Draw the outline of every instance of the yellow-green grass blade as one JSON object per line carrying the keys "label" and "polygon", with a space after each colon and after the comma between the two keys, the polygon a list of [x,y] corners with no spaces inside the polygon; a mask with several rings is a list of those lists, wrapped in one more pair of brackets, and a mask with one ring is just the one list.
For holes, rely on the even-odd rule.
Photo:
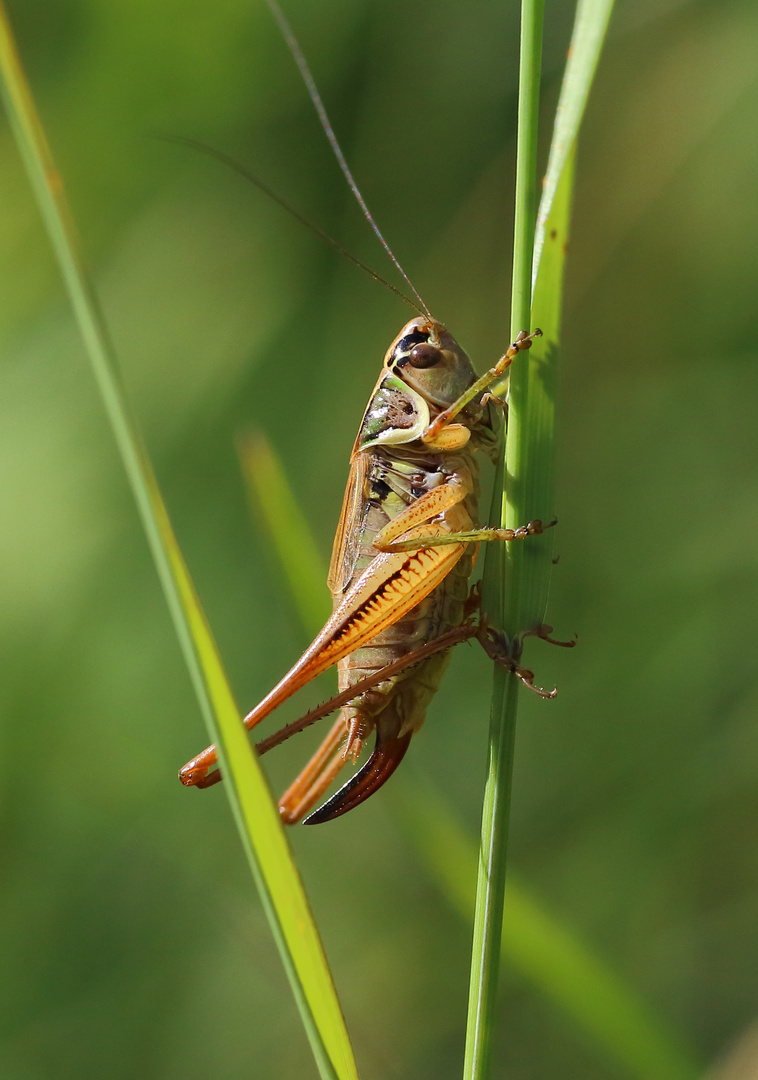
{"label": "yellow-green grass blade", "polygon": [[175,538],[145,447],[125,397],[109,337],[91,284],[64,192],[20,61],[4,6],[0,0],[0,63],[4,101],[86,345],[103,401],[137,505],[186,661],[211,738],[218,743],[220,760],[226,775],[226,789],[256,883],[296,999],[321,1076],[333,1080],[354,1080],[357,1076],[353,1055],[324,951],[274,803],[244,731],[220,658]]}
{"label": "yellow-green grass blade", "polygon": [[545,239],[549,234],[548,222],[561,180],[573,152],[606,35],[615,0],[578,0],[570,47],[557,108],[546,173],[537,218],[532,275],[536,303],[536,284]]}
{"label": "yellow-green grass blade", "polygon": [[238,440],[237,447],[250,504],[256,520],[262,521],[276,551],[290,590],[291,596],[304,628],[315,637],[331,611],[326,583],[326,569],[305,515],[300,509],[289,484],[280,459],[262,432],[252,432]]}
{"label": "yellow-green grass blade", "polygon": [[[693,1080],[701,1073],[693,1054],[661,1021],[643,999],[555,914],[533,896],[525,882],[509,878],[505,894],[501,960],[544,995],[556,1010],[571,1019],[597,1048],[638,1080]],[[434,787],[403,786],[399,777],[403,815],[410,835],[429,874],[453,908],[469,924],[473,915],[477,853],[474,839],[467,834]],[[263,434],[255,434],[256,453],[245,456],[243,467],[252,500],[265,525],[273,548],[290,583],[295,580],[298,557],[288,538],[296,534],[313,554],[306,572],[311,576],[310,589],[325,593],[326,564],[318,555],[310,527],[298,508],[296,498],[279,457]],[[290,597],[310,635],[320,630],[319,617],[301,604],[299,596],[293,592]]]}

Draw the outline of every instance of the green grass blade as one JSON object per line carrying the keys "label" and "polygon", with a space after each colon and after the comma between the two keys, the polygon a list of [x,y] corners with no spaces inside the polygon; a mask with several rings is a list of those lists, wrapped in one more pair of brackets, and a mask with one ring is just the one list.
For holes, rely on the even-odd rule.
{"label": "green grass blade", "polygon": [[244,731],[221,661],[176,541],[141,435],[128,407],[105,325],[86,269],[70,211],[18,55],[5,9],[0,1],[0,63],[4,101],[83,336],[101,394],[137,505],[186,661],[211,737],[218,742],[220,759],[227,777],[225,785],[252,871],[298,1005],[322,1077],[331,1080],[354,1080],[358,1074],[324,951],[274,803]]}
{"label": "green grass blade", "polygon": [[[503,961],[542,993],[547,1000],[568,1017],[629,1076],[642,1080],[696,1080],[703,1070],[693,1054],[621,977],[608,968],[576,934],[547,910],[511,871],[505,892],[501,954]],[[474,907],[473,877],[477,859],[475,840],[466,834],[435,790],[426,787],[406,800],[407,823],[431,876],[435,879],[453,907],[468,921]]]}
{"label": "green grass blade", "polygon": [[[497,666],[494,673],[476,896],[463,1075],[464,1080],[482,1080],[490,1074],[492,1037],[495,1024],[500,962],[509,816],[519,684],[514,675]],[[522,328],[530,328],[531,278],[537,198],[537,150],[544,0],[522,0],[513,269],[511,320],[512,340]],[[510,573],[510,551],[491,551],[485,565],[484,609],[493,619],[487,604],[494,591],[498,595],[497,612],[502,611],[504,628],[511,630],[514,577]],[[511,460],[511,422],[509,418],[504,488],[497,517],[507,528],[523,508],[517,490],[523,486],[524,462],[521,457],[514,471]],[[525,369],[516,361],[512,380]],[[529,520],[522,515],[519,526]]]}

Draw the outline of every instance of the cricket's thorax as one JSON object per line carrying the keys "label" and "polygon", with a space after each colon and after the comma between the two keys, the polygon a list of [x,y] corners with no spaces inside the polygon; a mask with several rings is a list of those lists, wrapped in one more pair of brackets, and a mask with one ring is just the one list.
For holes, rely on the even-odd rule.
{"label": "cricket's thorax", "polygon": [[[470,448],[453,453],[434,453],[418,444],[420,448],[373,446],[360,452],[362,483],[360,513],[356,515],[346,547],[351,551],[352,568],[344,585],[345,591],[378,554],[373,542],[383,527],[428,491],[451,480],[460,479],[472,492],[463,503],[433,519],[452,533],[475,527],[478,495],[478,465]],[[368,646],[357,649],[339,663],[339,683],[340,691],[463,623],[475,548],[471,544],[454,568],[434,590],[404,618],[377,635]],[[371,723],[389,725],[398,735],[417,730],[424,721],[427,705],[437,689],[450,655],[442,652],[389,679],[370,690],[342,713],[350,722],[359,713]],[[335,606],[343,598],[344,590],[334,594]]]}

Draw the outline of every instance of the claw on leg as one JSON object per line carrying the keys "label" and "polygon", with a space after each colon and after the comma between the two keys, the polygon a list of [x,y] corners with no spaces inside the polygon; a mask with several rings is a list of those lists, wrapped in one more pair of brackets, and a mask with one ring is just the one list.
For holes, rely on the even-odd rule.
{"label": "claw on leg", "polygon": [[504,667],[517,677],[525,687],[539,696],[547,699],[551,699],[557,696],[557,688],[548,691],[535,685],[533,681],[534,673],[530,670],[520,666],[516,658],[511,654],[504,638],[491,629],[484,626],[484,632],[478,637],[488,656],[494,661]]}
{"label": "claw on leg", "polygon": [[223,778],[219,769],[209,772],[217,760],[215,745],[211,745],[200,754],[185,765],[179,772],[179,777],[184,786],[194,786],[202,789],[212,786]]}
{"label": "claw on leg", "polygon": [[537,628],[526,632],[523,636],[535,636],[542,640],[557,646],[565,648],[572,648],[576,646],[578,639],[576,635],[571,639],[566,641],[555,639],[550,636],[553,631],[553,627],[547,624],[543,624]]}
{"label": "claw on leg", "polygon": [[[547,699],[551,699],[557,696],[557,688],[548,691],[535,685],[533,681],[534,673],[530,670],[519,666],[514,663],[509,669],[522,683],[525,687],[541,697]],[[510,667],[506,663],[505,667]]]}

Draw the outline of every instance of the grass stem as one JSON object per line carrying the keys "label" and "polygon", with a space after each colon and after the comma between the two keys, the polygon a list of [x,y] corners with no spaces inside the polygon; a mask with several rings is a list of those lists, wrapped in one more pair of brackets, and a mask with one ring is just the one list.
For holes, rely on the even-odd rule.
{"label": "grass stem", "polygon": [[[499,976],[508,830],[519,681],[502,667],[495,668],[494,679],[475,912],[463,1080],[483,1080],[489,1076]],[[544,0],[523,0],[521,26],[511,333],[512,341],[521,329],[530,329],[531,280],[537,200],[537,145]],[[523,508],[523,484],[511,464],[512,423],[509,419],[504,489],[500,501],[500,522],[507,528]],[[500,570],[500,581],[508,582],[510,555],[501,550],[490,553],[486,571]],[[514,629],[512,602],[513,587],[506,586],[503,593],[504,626],[509,632]],[[512,368],[511,383],[523,381],[525,366],[517,361]],[[526,461],[516,453],[517,466],[523,470]]]}

